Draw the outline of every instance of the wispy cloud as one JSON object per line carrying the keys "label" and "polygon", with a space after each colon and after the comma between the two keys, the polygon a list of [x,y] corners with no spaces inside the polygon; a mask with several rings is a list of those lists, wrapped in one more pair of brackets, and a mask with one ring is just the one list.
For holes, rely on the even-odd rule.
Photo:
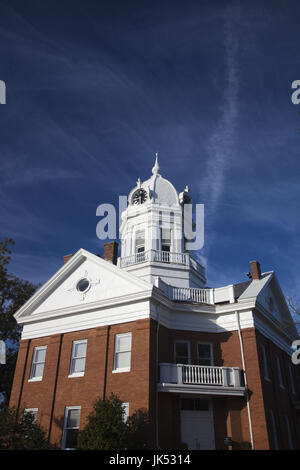
{"label": "wispy cloud", "polygon": [[26,185],[39,184],[51,181],[70,179],[74,179],[81,178],[82,175],[77,171],[73,170],[49,168],[31,168],[29,169],[25,169],[18,173],[12,173],[5,172],[1,174],[0,181],[0,187],[4,188],[11,186],[22,186]]}
{"label": "wispy cloud", "polygon": [[219,202],[223,195],[226,172],[232,163],[235,143],[236,129],[238,114],[238,99],[240,86],[238,57],[239,45],[240,40],[236,26],[235,19],[239,15],[239,11],[236,7],[228,6],[225,17],[224,30],[225,70],[223,101],[221,111],[221,115],[214,131],[209,140],[207,147],[208,157],[203,182],[203,189],[209,196],[207,202],[207,207],[211,216],[215,215]]}

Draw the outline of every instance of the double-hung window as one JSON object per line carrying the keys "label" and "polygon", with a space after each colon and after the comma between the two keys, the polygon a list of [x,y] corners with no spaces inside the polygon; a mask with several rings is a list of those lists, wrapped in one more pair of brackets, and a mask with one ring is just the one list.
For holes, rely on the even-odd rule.
{"label": "double-hung window", "polygon": [[69,377],[75,377],[82,376],[84,375],[86,358],[87,345],[87,341],[86,339],[84,340],[78,340],[73,342],[70,369]]}
{"label": "double-hung window", "polygon": [[44,367],[45,363],[46,353],[47,346],[40,346],[34,348],[29,380],[32,381],[37,381],[42,380],[43,376]]}
{"label": "double-hung window", "polygon": [[136,260],[137,262],[141,262],[145,261],[145,230],[140,230],[136,232],[135,245]]}
{"label": "double-hung window", "polygon": [[171,229],[167,228],[162,228],[161,231],[161,249],[163,254],[162,255],[162,261],[168,262],[170,261],[171,241]]}
{"label": "double-hung window", "polygon": [[175,359],[175,363],[178,364],[190,364],[190,343],[187,341],[176,341],[174,347]]}
{"label": "double-hung window", "polygon": [[198,364],[202,366],[209,366],[213,365],[212,348],[212,344],[208,343],[198,343]]}
{"label": "double-hung window", "polygon": [[265,346],[262,344],[260,344],[260,356],[262,363],[263,372],[264,376],[264,379],[271,382],[269,370],[268,363]]}
{"label": "double-hung window", "polygon": [[126,372],[130,371],[131,363],[131,349],[132,337],[131,332],[121,334],[117,334],[115,337],[115,342],[114,365],[114,372]]}
{"label": "double-hung window", "polygon": [[68,406],[65,410],[64,427],[63,431],[62,444],[62,449],[69,450],[76,449],[77,445],[77,441],[79,428],[80,418],[81,406]]}

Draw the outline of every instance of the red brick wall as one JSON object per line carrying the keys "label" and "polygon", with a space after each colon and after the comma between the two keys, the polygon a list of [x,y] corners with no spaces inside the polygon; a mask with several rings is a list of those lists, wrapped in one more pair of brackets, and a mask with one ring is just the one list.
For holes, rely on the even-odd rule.
{"label": "red brick wall", "polygon": [[[109,396],[111,392],[117,394],[122,401],[130,403],[130,414],[141,407],[149,411],[152,425],[150,440],[154,446],[156,433],[156,415],[159,419],[159,445],[166,449],[179,448],[181,443],[180,428],[180,398],[177,394],[157,393],[157,371],[156,364],[162,362],[174,362],[174,340],[189,340],[191,344],[191,362],[197,364],[197,342],[205,341],[213,344],[214,364],[218,366],[242,367],[242,362],[239,336],[237,331],[214,334],[191,331],[170,330],[162,326],[159,327],[158,361],[156,355],[157,322],[147,319],[117,325],[113,325],[48,337],[21,341],[11,397],[11,405],[38,409],[38,421],[50,433],[51,441],[60,443],[61,439],[65,406],[81,406],[80,428],[84,426],[88,414],[92,409],[92,405],[97,397]],[[287,364],[288,356],[253,328],[242,330],[247,377],[250,394],[250,407],[255,449],[270,449],[267,425],[269,421],[269,408],[276,410],[281,448],[286,448],[288,444],[284,414],[291,416],[291,424],[294,442],[299,441],[295,414],[291,408],[290,390],[286,368],[283,366],[284,379],[287,385],[285,390],[280,389],[276,375],[276,366],[270,358],[270,369],[273,375],[271,384],[261,379],[260,362],[257,346],[258,342],[264,342],[271,359],[275,350],[282,358],[282,364]],[[249,421],[245,397],[217,397],[213,398],[213,406],[216,448],[223,449],[223,442],[226,435],[232,437],[235,449],[242,448],[245,442],[250,442]],[[131,372],[112,373],[114,357],[114,339],[116,334],[132,332]],[[85,373],[83,377],[69,378],[70,360],[73,340],[88,339]],[[28,382],[34,346],[48,345],[43,380],[39,382]]]}
{"label": "red brick wall", "polygon": [[[191,352],[191,362],[197,364],[197,343],[202,341],[213,343],[214,365],[219,366],[242,367],[241,349],[238,331],[219,333],[205,333],[192,331],[172,330],[160,326],[159,362],[174,362],[174,341],[179,340],[190,340]],[[224,438],[228,435],[234,440],[234,448],[238,449],[250,442],[249,419],[245,397],[229,397],[225,400],[221,397],[214,397],[213,401],[216,449],[223,449]],[[244,352],[247,371],[248,384],[250,391],[250,405],[255,449],[269,449],[269,443],[265,417],[263,396],[261,386],[259,364],[257,352],[255,329],[250,328],[243,330]],[[173,434],[171,417],[162,403],[159,408],[161,412],[160,417],[164,431],[160,432],[163,436],[166,432],[169,436]]]}
{"label": "red brick wall", "polygon": [[[11,398],[10,405],[31,408],[38,408],[38,420],[47,432],[51,432],[51,441],[60,444],[62,434],[65,406],[81,406],[80,429],[85,425],[87,415],[92,411],[92,405],[98,396],[103,397],[104,390],[105,366],[107,356],[106,398],[112,392],[118,395],[121,400],[130,403],[130,414],[140,408],[149,409],[149,388],[150,320],[140,320],[135,322],[98,328],[48,337],[21,341]],[[131,372],[112,373],[114,357],[114,338],[116,333],[132,332]],[[83,377],[77,377],[69,378],[70,362],[73,340],[88,339],[85,373]],[[34,382],[28,382],[34,346],[47,345],[46,359],[42,381]],[[26,353],[29,344],[29,350],[27,364],[25,365]],[[22,389],[22,381],[24,367],[25,367],[25,375]],[[106,355],[107,335],[108,331],[108,350]],[[60,360],[58,365],[60,342],[61,346]],[[50,418],[53,413],[53,418],[50,429]],[[151,437],[153,441],[154,429]]]}
{"label": "red brick wall", "polygon": [[[297,366],[292,364],[290,356],[279,348],[271,341],[258,332],[256,333],[258,345],[263,344],[265,349],[268,364],[268,368],[270,381],[264,379],[264,372],[262,366],[262,357],[260,363],[261,367],[262,387],[262,391],[265,405],[266,417],[270,430],[271,428],[270,412],[272,409],[276,423],[277,435],[280,449],[288,449],[289,447],[287,426],[285,416],[286,414],[289,420],[291,431],[293,444],[295,448],[299,449],[300,436],[299,421],[296,410],[293,405],[293,402],[299,400],[299,378],[297,372]],[[284,388],[280,387],[280,383],[276,356],[280,357],[282,376]],[[294,379],[296,395],[292,391],[291,381],[288,368],[290,363]],[[270,432],[270,443],[272,443],[272,435]]]}

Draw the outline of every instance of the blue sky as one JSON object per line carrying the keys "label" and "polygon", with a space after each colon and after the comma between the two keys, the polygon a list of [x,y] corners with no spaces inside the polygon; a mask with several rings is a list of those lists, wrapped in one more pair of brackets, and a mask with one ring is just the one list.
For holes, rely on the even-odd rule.
{"label": "blue sky", "polygon": [[214,286],[247,280],[250,260],[259,259],[263,271],[275,270],[285,294],[298,297],[300,249],[299,232],[300,178],[300,107],[291,103],[291,82],[300,78],[300,5],[298,1],[167,1],[62,1],[0,1],[0,79],[5,81],[7,89],[7,105],[0,105],[0,219],[0,237],[11,236],[16,240],[10,269],[14,274],[34,282],[44,282],[61,266],[63,255],[77,251],[81,247],[95,253],[102,253],[103,244],[96,236],[96,207],[102,203],[117,203],[119,195],[127,195],[139,176],[143,181],[151,175],[155,152],[159,152],[160,172],[173,183],[179,192],[189,184],[194,203],[205,203],[205,246],[199,255],[207,267],[208,284]]}

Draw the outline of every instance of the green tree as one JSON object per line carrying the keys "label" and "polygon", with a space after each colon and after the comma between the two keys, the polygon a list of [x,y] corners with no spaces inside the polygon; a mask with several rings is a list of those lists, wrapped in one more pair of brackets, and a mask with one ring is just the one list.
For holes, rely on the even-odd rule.
{"label": "green tree", "polygon": [[7,351],[7,363],[4,365],[0,365],[0,408],[7,407],[9,399],[14,373],[21,330],[20,326],[18,325],[13,316],[16,311],[33,295],[37,287],[33,284],[27,281],[22,280],[15,276],[9,273],[7,267],[11,259],[11,251],[10,246],[15,244],[12,238],[7,238],[3,241],[0,241],[0,340],[5,340]]}
{"label": "green tree", "polygon": [[99,398],[95,402],[93,406],[93,410],[89,415],[87,419],[88,421],[84,429],[79,432],[78,439],[78,444],[77,448],[83,450],[121,450],[126,448],[127,432],[127,426],[124,420],[124,411],[121,400],[115,395],[111,394],[110,398],[103,400]]}
{"label": "green tree", "polygon": [[127,433],[126,448],[129,450],[143,450],[150,449],[149,445],[150,439],[150,423],[149,416],[147,411],[143,409],[138,409],[135,413],[128,418],[127,425],[128,426]]}
{"label": "green tree", "polygon": [[0,450],[53,450],[58,448],[48,442],[44,431],[35,421],[34,415],[23,410],[19,414],[15,408],[8,408],[0,410]]}
{"label": "green tree", "polygon": [[83,450],[138,450],[149,449],[150,424],[148,412],[142,409],[137,410],[126,422],[122,402],[116,395],[111,394],[110,398],[103,400],[99,398],[95,401],[92,413],[88,416],[85,428],[79,432],[77,448]]}

